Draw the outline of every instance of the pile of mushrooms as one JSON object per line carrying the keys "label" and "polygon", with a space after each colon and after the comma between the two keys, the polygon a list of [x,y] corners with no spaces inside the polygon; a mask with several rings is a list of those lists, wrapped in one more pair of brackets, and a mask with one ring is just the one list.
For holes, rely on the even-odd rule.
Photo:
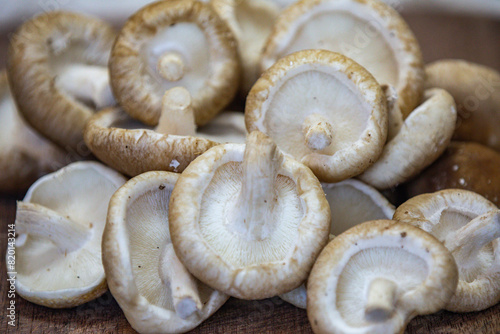
{"label": "pile of mushrooms", "polygon": [[[418,42],[398,12],[378,0],[209,0],[168,0],[152,3],[133,13],[117,34],[106,22],[74,13],[48,11],[22,24],[10,45],[7,71],[0,78],[0,192],[20,192],[34,182],[16,209],[17,293],[25,299],[52,308],[77,306],[101,295],[108,287],[133,328],[142,333],[181,333],[193,329],[219,309],[231,297],[254,300],[277,296],[305,310],[316,333],[400,333],[412,318],[444,309],[456,312],[480,311],[500,302],[500,180],[498,173],[500,162],[500,74],[489,68],[452,59],[424,66]],[[402,185],[409,196],[400,198],[397,209],[379,192]],[[103,162],[77,162],[36,180],[75,160],[71,151],[88,152],[76,159],[95,158]],[[359,46],[359,30],[369,31],[368,40]],[[237,92],[246,99],[244,107],[234,102]],[[482,87],[484,77],[494,85]]]}

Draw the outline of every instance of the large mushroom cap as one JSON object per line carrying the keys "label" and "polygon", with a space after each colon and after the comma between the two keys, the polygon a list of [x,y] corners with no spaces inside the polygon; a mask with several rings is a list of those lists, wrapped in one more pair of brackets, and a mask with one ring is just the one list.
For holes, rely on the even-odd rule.
{"label": "large mushroom cap", "polygon": [[446,89],[456,101],[458,112],[457,124],[453,139],[463,141],[474,141],[500,151],[500,73],[494,69],[462,60],[447,59],[434,62],[426,66],[426,87],[431,88],[436,87]]}
{"label": "large mushroom cap", "polygon": [[398,103],[404,118],[418,105],[423,91],[424,81],[424,73],[423,62],[418,42],[407,25],[397,12],[389,6],[378,0],[312,0],[310,1],[300,1],[288,7],[281,13],[267,42],[261,60],[262,71],[267,69],[279,59],[296,51],[308,49],[323,49],[341,53],[351,58],[371,72],[380,84],[387,84],[395,87],[399,97]]}
{"label": "large mushroom cap", "polygon": [[316,257],[328,239],[330,212],[319,182],[308,168],[292,159],[284,157],[269,138],[256,130],[248,136],[246,145],[230,144],[216,146],[206,152],[191,163],[181,175],[172,194],[169,217],[172,241],[179,257],[193,275],[213,288],[242,299],[262,299],[289,291],[297,287],[305,280]]}
{"label": "large mushroom cap", "polygon": [[345,56],[325,50],[305,50],[287,56],[281,59],[263,74],[254,86],[248,96],[245,111],[245,119],[248,131],[259,130],[270,136],[284,152],[307,165],[322,182],[335,182],[352,177],[360,173],[376,161],[386,140],[388,119],[385,96],[376,80],[364,68]]}
{"label": "large mushroom cap", "polygon": [[67,12],[49,12],[37,16],[23,24],[11,40],[8,62],[9,81],[18,106],[23,115],[31,126],[63,148],[74,149],[81,149],[83,142],[83,126],[96,109],[115,104],[110,88],[107,67],[109,53],[116,34],[109,25],[95,18]]}
{"label": "large mushroom cap", "polygon": [[318,258],[308,279],[307,298],[307,312],[314,333],[402,333],[407,323],[416,315],[433,313],[443,308],[453,295],[457,284],[457,269],[451,254],[441,243],[429,234],[413,226],[389,220],[377,220],[364,223],[356,226],[333,239],[323,250]]}
{"label": "large mushroom cap", "polygon": [[122,309],[133,328],[142,333],[179,333],[188,331],[201,323],[226,302],[227,296],[206,286],[192,277],[176,256],[170,238],[168,216],[169,201],[174,185],[178,178],[178,174],[166,172],[148,172],[140,175],[130,180],[114,194],[110,202],[106,228],[103,237],[103,261],[110,290]]}
{"label": "large mushroom cap", "polygon": [[395,212],[394,219],[414,225],[430,233],[442,242],[452,253],[458,266],[459,272],[459,281],[456,293],[445,309],[456,312],[464,312],[479,311],[494,305],[500,301],[500,212],[494,204],[478,194],[469,191],[457,189],[446,189],[438,192],[416,196],[401,205]]}
{"label": "large mushroom cap", "polygon": [[43,175],[58,169],[71,161],[71,159],[66,152],[56,146],[29,127],[19,113],[12,96],[9,88],[5,71],[0,71],[0,192],[17,192],[24,191],[37,179]]}
{"label": "large mushroom cap", "polygon": [[15,268],[17,273],[16,292],[24,298],[38,304],[55,308],[71,307],[82,304],[100,296],[107,289],[101,258],[101,239],[105,224],[109,200],[114,192],[125,182],[125,178],[116,172],[96,162],[75,162],[54,173],[44,176],[31,186],[22,202],[18,202],[16,221],[16,261]]}
{"label": "large mushroom cap", "polygon": [[239,68],[235,40],[225,22],[221,20],[209,4],[191,0],[157,1],[141,9],[128,20],[122,29],[113,48],[110,61],[110,74],[113,90],[118,100],[127,113],[149,125],[156,125],[160,118],[163,94],[169,89],[180,86],[184,87],[192,94],[195,117],[197,125],[204,125],[230,102],[238,88]]}

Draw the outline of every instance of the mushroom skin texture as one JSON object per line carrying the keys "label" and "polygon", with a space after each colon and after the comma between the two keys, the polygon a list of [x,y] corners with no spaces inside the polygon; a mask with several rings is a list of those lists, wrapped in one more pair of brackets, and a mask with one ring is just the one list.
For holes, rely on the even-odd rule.
{"label": "mushroom skin texture", "polygon": [[407,193],[410,198],[421,194],[434,192],[439,190],[455,188],[473,191],[481,195],[498,206],[500,206],[500,175],[498,172],[500,169],[500,153],[492,149],[477,143],[471,142],[451,142],[443,154],[431,165],[412,180],[408,182],[404,185]]}
{"label": "mushroom skin texture", "polygon": [[5,71],[0,71],[0,78],[0,193],[14,193],[26,191],[32,183],[42,176],[55,170],[69,163],[71,159],[66,152],[39,134],[28,125],[20,115],[10,92]]}
{"label": "mushroom skin texture", "polygon": [[456,101],[458,113],[457,124],[453,139],[459,141],[471,141],[479,143],[500,151],[500,73],[492,68],[462,60],[452,59],[438,60],[425,66],[426,78],[425,86],[429,88],[436,87],[446,89]]}
{"label": "mushroom skin texture", "polygon": [[85,124],[96,109],[113,105],[115,102],[110,89],[107,68],[109,54],[116,32],[106,23],[95,18],[73,13],[55,11],[38,15],[23,24],[11,39],[7,63],[8,76],[12,92],[21,113],[32,127],[63,148],[81,151],[84,146],[83,131]]}
{"label": "mushroom skin texture", "polygon": [[433,235],[442,242],[453,254],[459,270],[459,281],[455,294],[446,307],[447,310],[455,312],[470,312],[482,310],[494,305],[500,301],[500,213],[497,206],[480,195],[473,192],[459,189],[447,189],[438,192],[416,196],[407,201],[397,208],[393,219],[414,225]]}
{"label": "mushroom skin texture", "polygon": [[162,108],[162,98],[166,90],[180,86],[184,87],[192,94],[195,120],[197,125],[204,125],[226,106],[233,98],[237,90],[239,77],[239,65],[234,37],[224,21],[216,13],[209,4],[193,0],[157,1],[144,7],[130,17],[121,30],[112,49],[109,66],[112,88],[118,101],[127,113],[146,124],[153,126],[158,124]]}
{"label": "mushroom skin texture", "polygon": [[308,280],[307,295],[307,313],[314,333],[402,333],[410,320],[416,316],[436,312],[445,306],[452,296],[456,288],[458,275],[456,265],[450,252],[437,240],[429,234],[411,225],[388,220],[374,220],[355,226],[333,239],[323,250],[315,263]]}
{"label": "mushroom skin texture", "polygon": [[423,61],[419,45],[414,35],[402,17],[390,6],[378,0],[312,0],[297,2],[284,9],[278,18],[262,52],[260,63],[262,72],[267,69],[279,59],[296,51],[310,49],[321,49],[338,52],[352,59],[367,69],[377,80],[381,85],[386,84],[394,86],[398,95],[398,104],[404,119],[418,105],[423,92],[425,76]]}
{"label": "mushroom skin texture", "polygon": [[443,153],[450,142],[455,128],[457,113],[454,100],[445,90],[439,89],[426,90],[424,96],[424,102],[411,113],[404,121],[403,125],[396,136],[387,142],[378,160],[361,174],[358,178],[378,189],[387,189],[398,185],[410,179],[418,174],[438,158]]}
{"label": "mushroom skin texture", "polygon": [[180,174],[166,172],[148,172],[131,179],[114,194],[110,202],[106,226],[103,237],[103,262],[110,290],[133,328],[141,333],[182,333],[193,329],[219,309],[230,297],[206,286],[193,278],[179,261],[172,247],[168,225],[168,206],[172,190]]}
{"label": "mushroom skin texture", "polygon": [[192,162],[181,175],[172,193],[169,216],[172,242],[179,258],[193,275],[209,286],[240,299],[263,299],[291,291],[304,282],[316,257],[328,240],[330,211],[321,186],[310,170],[298,162],[283,155],[269,137],[256,131],[249,134],[245,145],[232,144],[220,145],[209,150]]}
{"label": "mushroom skin texture", "polygon": [[305,50],[294,53],[283,58],[263,73],[248,95],[245,110],[245,120],[248,132],[259,130],[270,136],[282,151],[308,166],[322,182],[338,182],[360,174],[378,159],[386,140],[388,123],[387,104],[385,95],[374,77],[361,66],[343,55],[325,50]]}
{"label": "mushroom skin texture", "polygon": [[22,202],[18,202],[16,217],[16,261],[15,268],[17,273],[16,292],[25,299],[37,304],[53,308],[67,308],[83,304],[102,295],[107,289],[104,270],[101,260],[101,240],[106,220],[109,198],[126,180],[121,174],[97,162],[75,162],[54,173],[42,177],[31,186]]}

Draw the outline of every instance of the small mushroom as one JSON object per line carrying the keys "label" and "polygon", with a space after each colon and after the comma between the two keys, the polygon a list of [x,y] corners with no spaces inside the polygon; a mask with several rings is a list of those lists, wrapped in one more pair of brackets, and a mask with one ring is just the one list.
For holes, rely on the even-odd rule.
{"label": "small mushroom", "polygon": [[378,0],[367,0],[363,1],[355,0],[342,1],[336,0],[313,0],[297,2],[288,7],[281,13],[276,22],[263,51],[260,62],[262,71],[268,69],[279,59],[297,51],[309,49],[321,49],[338,52],[352,59],[367,69],[377,80],[381,84],[392,85],[396,90],[399,97],[398,104],[404,119],[419,104],[423,90],[425,76],[422,57],[417,40],[407,25],[398,13],[388,5]]}
{"label": "small mushroom", "polygon": [[459,270],[459,283],[455,294],[446,307],[446,309],[455,312],[466,312],[479,311],[494,305],[500,301],[500,210],[492,203],[480,195],[469,191],[457,189],[446,189],[438,192],[416,196],[401,205],[395,212],[394,219],[414,225],[430,233],[442,242],[453,254]]}
{"label": "small mushroom", "polygon": [[229,297],[204,285],[191,276],[176,255],[170,239],[168,215],[168,209],[171,193],[179,174],[164,172],[148,172],[131,179],[114,194],[110,201],[107,222],[103,237],[103,262],[110,290],[133,328],[141,333],[179,333],[188,331],[197,326],[221,307]]}
{"label": "small mushroom", "polygon": [[419,173],[433,162],[443,153],[450,142],[455,126],[457,114],[453,98],[445,91],[441,89],[433,89],[425,91],[424,102],[411,113],[405,120],[400,130],[384,147],[383,151],[378,160],[357,178],[379,189],[388,189],[406,181]]}
{"label": "small mushroom", "polygon": [[104,271],[101,260],[101,239],[105,224],[109,200],[114,192],[127,180],[120,174],[96,162],[76,162],[65,167],[54,173],[44,176],[31,186],[22,202],[18,202],[16,218],[16,258],[15,269],[17,273],[16,292],[22,297],[36,304],[54,308],[73,307],[87,302],[102,295],[107,289]]}
{"label": "small mushroom", "polygon": [[426,66],[426,87],[436,87],[446,89],[456,101],[458,113],[457,124],[453,139],[461,141],[471,141],[479,143],[500,151],[500,73],[494,69],[462,60],[447,59],[434,62]]}
{"label": "small mushroom", "polygon": [[263,299],[284,293],[297,287],[304,282],[316,257],[328,240],[330,217],[329,207],[318,181],[307,167],[283,155],[269,137],[256,131],[249,134],[245,145],[239,144],[219,145],[209,150],[192,162],[180,176],[171,196],[169,217],[172,242],[179,258],[193,275],[211,287],[235,297],[243,299]]}
{"label": "small mushroom", "polygon": [[284,57],[264,73],[254,86],[248,96],[245,111],[245,120],[248,131],[259,130],[271,136],[281,150],[308,166],[322,182],[337,182],[358,175],[376,161],[386,140],[388,121],[386,99],[379,85],[370,73],[353,61],[339,54],[323,50],[305,50]]}
{"label": "small mushroom", "polygon": [[193,0],[159,1],[148,5],[137,12],[125,23],[113,47],[109,65],[112,88],[118,101],[127,113],[146,124],[153,126],[158,124],[163,106],[162,101],[165,91],[178,86],[184,87],[191,93],[196,124],[204,125],[226,106],[234,96],[238,87],[239,69],[235,40],[225,22],[221,20],[209,4]]}
{"label": "small mushroom", "polygon": [[[392,219],[395,209],[393,205],[389,203],[387,199],[374,188],[360,181],[353,179],[349,179],[336,183],[323,183],[322,187],[330,206],[331,212],[330,239],[359,224],[368,221],[380,219]],[[279,296],[284,300],[300,308],[306,309],[306,289],[305,285],[301,285],[300,287]]]}
{"label": "small mushroom", "polygon": [[450,252],[437,240],[429,234],[411,225],[388,220],[376,220],[357,225],[333,239],[323,250],[315,263],[308,280],[307,295],[307,313],[314,333],[402,333],[408,322],[415,316],[437,312],[445,306],[455,291],[458,275],[456,265]]}
{"label": "small mushroom", "polygon": [[189,92],[184,87],[173,87],[165,93],[162,104],[163,108],[159,123],[154,129],[133,119],[122,110],[118,108],[111,108],[100,112],[93,116],[87,124],[84,133],[86,144],[99,159],[116,169],[128,175],[133,176],[152,170],[161,170],[175,172],[182,172],[192,160],[213,146],[226,142],[244,142],[246,134],[243,113],[225,112],[219,115],[208,124],[198,129],[194,121],[192,103]]}
{"label": "small mushroom", "polygon": [[45,174],[49,173],[69,163],[71,159],[67,153],[40,135],[29,126],[20,115],[10,92],[5,71],[0,71],[0,193],[4,192],[12,193],[25,191],[32,183]]}
{"label": "small mushroom", "polygon": [[109,84],[107,65],[110,50],[115,37],[115,32],[109,25],[95,18],[67,12],[48,12],[37,16],[24,23],[14,35],[11,41],[8,60],[8,75],[12,91],[20,111],[30,125],[42,134],[62,147],[68,149],[80,149],[83,144],[83,127],[95,110],[115,104]]}

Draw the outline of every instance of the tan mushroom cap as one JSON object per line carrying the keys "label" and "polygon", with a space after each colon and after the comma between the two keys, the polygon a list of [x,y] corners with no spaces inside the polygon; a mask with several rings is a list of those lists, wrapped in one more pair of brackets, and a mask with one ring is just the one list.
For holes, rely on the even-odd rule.
{"label": "tan mushroom cap", "polygon": [[182,333],[193,329],[219,309],[229,297],[204,285],[189,274],[177,257],[171,243],[168,223],[168,209],[171,193],[179,174],[164,172],[148,172],[131,179],[114,194],[110,202],[106,226],[103,237],[103,262],[110,290],[133,328],[141,333]]}
{"label": "tan mushroom cap", "polygon": [[500,207],[500,153],[480,144],[471,142],[451,142],[441,157],[414,179],[405,185],[408,195],[411,197],[424,193],[434,192],[439,190],[453,188],[463,189],[473,191],[483,196]]}
{"label": "tan mushroom cap", "polygon": [[[323,183],[322,187],[330,206],[331,212],[330,239],[359,224],[368,221],[380,219],[392,219],[395,209],[393,205],[381,194],[374,188],[358,180],[353,179],[349,179],[336,183]],[[306,301],[307,297],[305,284],[300,287],[287,293],[280,295],[280,298],[300,308],[306,309]]]}
{"label": "tan mushroom cap", "polygon": [[386,189],[404,182],[418,174],[438,158],[445,150],[451,140],[455,126],[457,114],[453,98],[444,89],[433,89],[425,91],[424,102],[411,113],[405,120],[403,125],[397,135],[386,144],[380,158],[357,178],[379,189]]}
{"label": "tan mushroom cap", "polygon": [[77,162],[67,166],[56,172],[43,177],[31,186],[22,202],[18,202],[16,218],[16,258],[15,269],[17,273],[16,292],[24,298],[34,303],[53,308],[73,307],[87,302],[102,295],[107,289],[101,258],[101,239],[105,224],[109,200],[114,192],[127,180],[120,174],[96,162]]}
{"label": "tan mushroom cap", "polygon": [[262,299],[290,291],[304,282],[315,259],[328,239],[330,212],[319,182],[308,168],[294,160],[284,156],[270,139],[256,130],[248,135],[246,145],[230,144],[220,145],[209,150],[192,162],[181,175],[172,194],[169,214],[171,238],[178,256],[192,274],[211,287],[235,297],[243,299]]}
{"label": "tan mushroom cap", "polygon": [[474,141],[500,151],[500,73],[492,68],[462,60],[448,59],[434,62],[426,66],[426,87],[430,88],[435,87],[446,89],[456,101],[458,112],[457,124],[453,139],[463,141]]}
{"label": "tan mushroom cap", "polygon": [[31,126],[61,147],[68,149],[80,149],[83,144],[83,129],[86,122],[96,109],[115,104],[110,88],[107,67],[109,54],[115,35],[113,28],[99,19],[68,12],[48,12],[37,16],[24,23],[11,39],[8,61],[8,74],[12,91],[20,111]]}
{"label": "tan mushroom cap", "polygon": [[341,53],[351,58],[371,72],[380,84],[387,84],[395,87],[399,97],[398,103],[404,119],[418,104],[422,95],[425,76],[422,57],[417,40],[407,25],[397,12],[389,6],[378,0],[351,0],[347,1],[333,0],[313,0],[309,1],[300,1],[288,7],[281,13],[267,42],[261,58],[261,70],[267,69],[279,59],[296,51],[308,49],[323,49]]}
{"label": "tan mushroom cap", "polygon": [[284,57],[264,73],[254,86],[248,96],[245,109],[245,119],[248,131],[259,130],[270,136],[282,151],[292,156],[312,169],[316,176],[323,182],[337,182],[358,175],[376,161],[380,154],[386,139],[388,121],[386,99],[379,85],[370,73],[349,58],[339,54],[323,50],[305,50]]}
{"label": "tan mushroom cap", "polygon": [[500,212],[494,204],[478,194],[469,191],[457,189],[446,189],[438,192],[416,196],[401,205],[395,212],[394,219],[414,225],[430,233],[442,242],[453,254],[459,270],[459,283],[455,294],[445,309],[455,312],[466,312],[479,311],[494,305],[500,301]]}
{"label": "tan mushroom cap", "polygon": [[239,69],[235,40],[225,22],[221,20],[209,4],[191,0],[157,1],[141,9],[128,19],[121,31],[112,50],[110,62],[110,74],[113,91],[121,106],[133,117],[153,126],[159,122],[162,106],[162,99],[165,91],[178,86],[185,87],[193,97],[196,124],[204,125],[226,106],[234,96],[238,87]]}
{"label": "tan mushroom cap", "polygon": [[12,193],[25,191],[30,185],[40,177],[46,174],[58,169],[71,161],[71,157],[64,151],[40,135],[29,126],[26,123],[19,113],[9,89],[5,70],[0,72],[0,193],[6,192]]}
{"label": "tan mushroom cap", "polygon": [[357,225],[332,240],[324,249],[318,258],[308,279],[307,298],[307,313],[314,333],[402,333],[408,323],[414,316],[436,312],[445,306],[452,296],[456,288],[458,275],[456,265],[450,252],[437,240],[429,234],[413,226],[389,220],[376,220]]}

